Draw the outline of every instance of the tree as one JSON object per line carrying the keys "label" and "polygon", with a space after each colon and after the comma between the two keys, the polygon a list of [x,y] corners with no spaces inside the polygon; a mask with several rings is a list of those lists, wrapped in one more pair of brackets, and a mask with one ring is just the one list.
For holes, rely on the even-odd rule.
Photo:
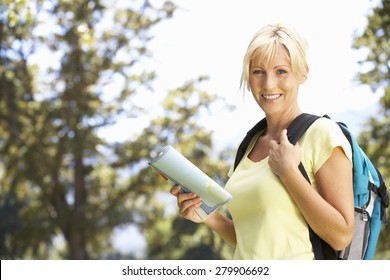
{"label": "tree", "polygon": [[[41,247],[39,240],[50,236],[52,229],[44,222],[46,213],[37,211],[35,206],[26,211],[26,207],[31,201],[34,192],[30,187],[24,173],[26,167],[23,158],[27,151],[26,145],[29,141],[27,136],[31,131],[33,117],[37,108],[34,99],[34,73],[35,69],[28,66],[28,58],[33,51],[30,35],[36,22],[31,13],[26,1],[7,1],[0,4],[0,130],[1,134],[0,143],[0,172],[1,176],[0,181],[1,188],[0,197],[0,238],[0,257],[9,256],[19,257],[30,254],[37,254]],[[31,234],[26,234],[29,230]]]}
{"label": "tree", "polygon": [[[390,0],[382,0],[377,7],[373,8],[372,12],[368,17],[368,23],[365,29],[361,35],[355,37],[353,47],[366,52],[366,58],[360,62],[361,66],[361,70],[358,75],[358,79],[364,84],[369,85],[373,91],[383,95],[380,101],[381,108],[379,113],[376,116],[369,119],[365,130],[361,133],[359,141],[362,147],[370,158],[382,173],[388,185],[390,181],[390,145],[390,63]],[[388,223],[383,230],[378,243],[378,256],[384,258],[390,258],[390,227]]]}
{"label": "tree", "polygon": [[[115,152],[115,148],[98,135],[98,129],[114,124],[116,118],[126,113],[125,106],[130,104],[136,89],[147,87],[154,77],[154,73],[141,68],[140,61],[148,56],[146,45],[150,38],[149,31],[160,21],[173,15],[176,6],[167,0],[158,8],[149,1],[124,1],[110,4],[115,8],[109,8],[100,0],[60,0],[56,1],[9,1],[0,4],[0,108],[0,131],[1,181],[0,216],[2,244],[0,254],[2,258],[48,258],[53,238],[59,234],[65,237],[67,249],[63,258],[78,259],[95,258],[101,256],[110,245],[107,240],[114,227],[132,221],[129,214],[132,196],[127,185],[122,183],[120,170],[115,169],[107,158],[120,157]],[[48,62],[48,69],[42,65],[31,65],[32,58],[38,54]],[[119,81],[120,85],[114,94],[106,96],[104,88]],[[127,168],[138,164],[139,158],[127,161]],[[131,109],[132,116],[139,113],[134,105]],[[18,17],[20,13],[33,16]]]}
{"label": "tree", "polygon": [[[144,68],[143,63],[149,55],[147,46],[152,28],[162,20],[172,16],[176,6],[167,0],[159,8],[150,1],[119,1],[106,6],[103,1],[82,0],[34,1],[8,1],[0,3],[0,173],[0,258],[49,258],[54,256],[67,259],[114,258],[124,257],[111,249],[110,238],[115,227],[128,224],[138,225],[143,231],[148,242],[147,258],[223,258],[229,248],[208,229],[181,219],[167,209],[166,201],[167,187],[147,165],[151,152],[168,143],[174,145],[217,181],[225,181],[227,163],[212,156],[212,133],[197,123],[200,115],[215,110],[215,106],[226,105],[214,96],[201,89],[204,78],[188,82],[168,94],[161,115],[152,120],[143,133],[126,141],[110,143],[101,134],[102,128],[111,127],[119,117],[142,117],[148,111],[135,105],[132,98],[151,88],[155,73]],[[55,239],[59,236],[64,238],[66,246],[63,250],[56,250]]]}
{"label": "tree", "polygon": [[[121,158],[120,162],[126,162],[135,156],[125,151],[142,152],[136,157],[147,158],[148,151],[157,151],[168,144],[173,145],[197,166],[222,185],[224,185],[227,179],[228,163],[226,154],[232,156],[232,151],[223,151],[220,157],[214,158],[213,153],[215,149],[212,140],[212,132],[199,124],[200,118],[212,112],[216,113],[227,106],[224,100],[201,89],[204,77],[195,80],[189,81],[182,86],[169,92],[162,105],[164,112],[162,116],[154,119],[137,140],[122,147],[118,154],[128,155]],[[177,216],[177,210],[173,210],[173,214],[165,210],[177,205],[175,200],[171,195],[168,203],[162,204],[168,194],[169,186],[149,167],[145,166],[132,180],[130,188],[136,193],[143,192],[143,196],[138,197],[138,207],[132,213],[136,216],[144,218],[137,222],[144,233],[148,243],[147,258],[152,259],[223,259],[228,257],[231,249],[220,237],[215,235],[212,231],[203,225],[195,224]],[[162,186],[163,190],[156,193],[156,186]],[[141,148],[141,143],[149,143]],[[155,206],[160,203],[160,207]]]}

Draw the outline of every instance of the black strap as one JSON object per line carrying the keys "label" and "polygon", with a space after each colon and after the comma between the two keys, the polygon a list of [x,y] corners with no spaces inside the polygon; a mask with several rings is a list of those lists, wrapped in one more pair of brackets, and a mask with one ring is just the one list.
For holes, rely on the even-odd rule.
{"label": "black strap", "polygon": [[249,130],[239,146],[238,150],[237,151],[235,160],[234,165],[234,169],[235,169],[245,154],[247,148],[251,140],[256,133],[263,130],[267,127],[267,123],[266,118],[264,118],[258,122],[251,130]]}
{"label": "black strap", "polygon": [[[297,143],[300,138],[305,132],[316,120],[321,117],[305,113],[300,115],[296,118],[292,122],[287,129],[287,135],[290,142],[294,145]],[[309,231],[309,235],[311,243],[313,248],[313,252],[316,260],[332,259],[336,259],[336,255],[334,250],[315,233],[312,228],[308,224]],[[310,179],[301,161],[298,167],[305,179],[311,184]]]}
{"label": "black strap", "polygon": [[[300,138],[305,132],[316,120],[320,118],[319,116],[304,113],[295,118],[292,122],[287,129],[287,135],[290,142],[294,145],[297,143]],[[322,260],[337,259],[337,255],[335,250],[333,250],[331,246],[324,241],[314,232],[312,228],[308,224],[309,230],[309,235],[311,243],[313,248],[313,252],[316,260]],[[310,179],[301,161],[298,167],[305,179],[311,184]],[[325,115],[323,117],[329,118],[329,116]]]}
{"label": "black strap", "polygon": [[[287,136],[290,142],[295,145],[300,138],[311,124],[321,116],[312,115],[312,114],[303,113],[294,119],[288,127],[287,130]],[[245,154],[247,148],[251,140],[256,133],[263,130],[267,128],[267,123],[266,118],[261,119],[252,129],[248,131],[246,135],[240,144],[236,154],[236,157],[234,163],[234,169],[235,169]],[[304,169],[300,170],[304,172]]]}
{"label": "black strap", "polygon": [[308,128],[318,119],[322,117],[310,114],[304,113],[294,119],[288,127],[287,130],[287,135],[289,140],[291,144],[295,145]]}
{"label": "black strap", "polygon": [[381,199],[381,212],[380,217],[384,225],[385,224],[387,223],[386,211],[386,208],[389,207],[389,196],[388,194],[386,185],[381,174],[377,168],[376,170],[379,177],[379,182],[380,184],[377,190],[377,195],[379,195]]}

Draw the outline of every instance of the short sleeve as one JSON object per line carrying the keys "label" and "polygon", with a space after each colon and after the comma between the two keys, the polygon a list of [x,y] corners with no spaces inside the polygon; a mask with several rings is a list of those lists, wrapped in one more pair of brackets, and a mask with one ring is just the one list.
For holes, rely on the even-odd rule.
{"label": "short sleeve", "polygon": [[314,175],[330,157],[334,148],[341,147],[348,159],[352,162],[352,150],[349,142],[338,125],[332,120],[325,118],[320,118],[310,126],[306,132],[298,142],[301,147],[302,155],[302,162],[306,170],[312,170],[308,177],[314,177]]}

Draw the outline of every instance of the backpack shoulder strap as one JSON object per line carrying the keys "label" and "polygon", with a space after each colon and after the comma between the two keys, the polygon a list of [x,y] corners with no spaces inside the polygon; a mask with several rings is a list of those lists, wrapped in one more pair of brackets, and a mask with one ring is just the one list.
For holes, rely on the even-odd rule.
{"label": "backpack shoulder strap", "polygon": [[[321,118],[320,116],[304,113],[295,118],[292,122],[287,129],[287,136],[290,142],[294,145],[297,143],[300,138],[305,132],[317,119]],[[313,247],[313,252],[316,260],[331,259],[336,259],[335,251],[326,243],[321,240],[318,235],[314,232],[309,225],[309,237]],[[311,184],[310,179],[301,161],[298,167],[300,171],[307,181]],[[329,118],[326,114],[323,117]]]}
{"label": "backpack shoulder strap", "polygon": [[[287,135],[290,142],[295,145],[300,138],[311,124],[321,116],[318,116],[306,113],[303,113],[294,119],[291,123],[287,129]],[[236,168],[244,155],[249,144],[254,135],[258,132],[265,129],[267,127],[267,123],[266,118],[261,119],[251,130],[249,130],[239,146],[234,163],[234,169]],[[306,174],[306,180],[308,178]],[[301,172],[305,170],[302,169]],[[303,168],[303,166],[299,168]]]}
{"label": "backpack shoulder strap", "polygon": [[287,136],[291,144],[295,145],[308,128],[318,119],[322,117],[315,115],[306,113],[302,113],[302,114],[295,118],[288,127],[287,130]]}
{"label": "backpack shoulder strap", "polygon": [[255,134],[259,131],[264,130],[267,126],[266,118],[264,118],[258,122],[253,128],[249,130],[239,146],[237,151],[236,156],[234,163],[234,169],[237,167],[242,158],[245,154],[247,148],[251,140]]}
{"label": "backpack shoulder strap", "polygon": [[[300,138],[306,131],[317,119],[322,118],[319,116],[306,113],[303,113],[294,119],[288,127],[287,130],[287,136],[291,144],[295,145],[298,141]],[[309,183],[311,183],[308,175],[302,163],[300,163],[298,167],[302,174]]]}

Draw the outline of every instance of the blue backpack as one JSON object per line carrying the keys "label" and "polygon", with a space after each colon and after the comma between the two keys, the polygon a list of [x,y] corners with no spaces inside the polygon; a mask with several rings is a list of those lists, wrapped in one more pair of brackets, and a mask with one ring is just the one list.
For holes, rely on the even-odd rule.
{"label": "blue backpack", "polygon": [[[355,223],[354,232],[351,244],[342,251],[336,251],[324,241],[309,227],[309,232],[314,254],[316,259],[342,259],[346,260],[351,259],[373,259],[382,225],[386,223],[386,209],[389,204],[389,199],[385,183],[381,174],[375,167],[358,144],[355,138],[348,128],[344,123],[338,122],[337,123],[350,143],[353,154],[353,185],[355,212]],[[290,142],[295,145],[299,139],[312,123],[314,123],[320,116],[304,113],[294,119],[287,129],[287,135]],[[253,127],[247,134],[239,146],[234,163],[234,170],[244,155],[251,140],[256,133],[265,129],[267,125],[265,117]],[[298,168],[306,179],[310,184],[310,180],[301,162]],[[326,114],[324,117],[329,118]]]}

